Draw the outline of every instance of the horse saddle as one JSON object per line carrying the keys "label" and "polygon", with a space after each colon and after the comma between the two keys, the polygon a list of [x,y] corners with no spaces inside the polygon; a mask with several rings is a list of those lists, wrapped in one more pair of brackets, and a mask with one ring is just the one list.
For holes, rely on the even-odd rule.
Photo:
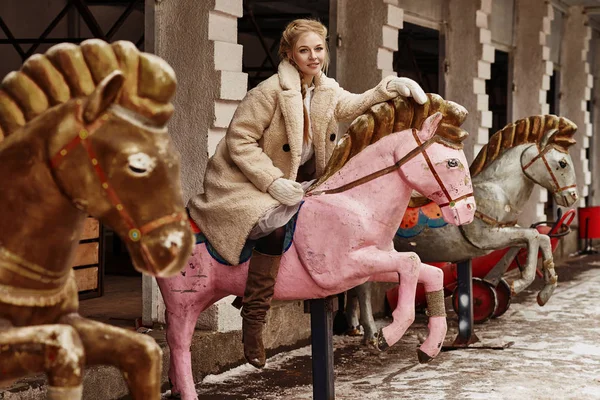
{"label": "horse saddle", "polygon": [[402,238],[411,238],[418,235],[426,228],[439,228],[448,224],[443,218],[441,210],[436,203],[419,193],[414,191],[399,228],[398,229],[396,235]]}
{"label": "horse saddle", "polygon": [[[218,252],[211,244],[194,221],[190,218],[188,218],[192,230],[195,236],[195,244],[206,244],[208,253],[217,261],[222,264],[231,266]],[[284,250],[283,254],[290,248],[293,241],[294,232],[295,232],[298,213],[296,213],[285,226]],[[247,240],[241,252],[240,259],[240,264],[241,264],[249,260],[256,243],[256,240]]]}

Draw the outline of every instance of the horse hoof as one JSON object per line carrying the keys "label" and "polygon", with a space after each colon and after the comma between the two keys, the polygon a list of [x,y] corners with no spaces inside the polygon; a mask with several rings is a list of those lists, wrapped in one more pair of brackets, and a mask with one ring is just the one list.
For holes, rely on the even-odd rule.
{"label": "horse hoof", "polygon": [[362,334],[359,328],[351,328],[346,331],[346,335],[349,336],[355,337],[358,336],[362,336]]}
{"label": "horse hoof", "polygon": [[248,363],[255,367],[259,369],[261,369],[266,365],[266,361],[262,360],[258,358],[254,358],[250,359],[247,359]]}
{"label": "horse hoof", "polygon": [[419,349],[417,349],[417,353],[419,362],[422,364],[427,363],[433,359],[434,358],[430,356],[421,350]]}
{"label": "horse hoof", "polygon": [[383,351],[387,350],[388,347],[389,349],[389,345],[385,339],[381,328],[378,332],[376,340],[376,347],[379,351]]}
{"label": "horse hoof", "polygon": [[174,399],[181,400],[181,394],[179,393],[174,393],[170,390],[169,390],[165,392],[164,397],[166,399]]}
{"label": "horse hoof", "polygon": [[374,338],[364,339],[361,342],[362,345],[368,347],[373,348],[377,348],[377,339],[375,336]]}
{"label": "horse hoof", "polygon": [[556,287],[556,284],[551,284],[546,286],[538,293],[536,300],[537,299],[538,306],[543,306],[548,302],[550,298],[553,294]]}

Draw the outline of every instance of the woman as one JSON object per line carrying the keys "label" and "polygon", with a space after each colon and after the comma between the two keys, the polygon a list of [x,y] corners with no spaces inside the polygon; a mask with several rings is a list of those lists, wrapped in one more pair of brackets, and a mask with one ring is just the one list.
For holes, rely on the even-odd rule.
{"label": "woman", "polygon": [[274,286],[283,249],[284,229],[264,228],[279,220],[283,226],[303,198],[304,192],[299,182],[320,177],[335,146],[339,121],[351,121],[374,104],[398,96],[413,96],[421,105],[428,100],[422,89],[413,80],[391,76],[384,79],[374,88],[362,94],[352,94],[341,88],[335,80],[327,77],[322,71],[326,70],[329,62],[326,39],[328,30],[319,21],[300,19],[290,23],[283,33],[279,47],[280,62],[277,73],[247,93],[235,113],[224,139],[218,145],[215,153],[208,163],[204,183],[205,192],[192,198],[188,204],[189,213],[213,246],[227,262],[236,265],[240,263],[240,253],[250,234],[253,239],[258,238],[250,262],[247,284],[242,304],[244,354],[249,363],[259,368],[265,365],[265,354],[262,338],[262,330],[274,291]]}

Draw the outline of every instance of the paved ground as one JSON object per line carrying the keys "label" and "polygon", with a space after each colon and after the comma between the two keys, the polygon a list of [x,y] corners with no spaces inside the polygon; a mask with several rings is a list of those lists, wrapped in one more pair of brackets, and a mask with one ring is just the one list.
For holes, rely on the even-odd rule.
{"label": "paved ground", "polygon": [[[361,346],[359,338],[335,337],[336,399],[353,400],[390,399],[600,399],[600,256],[573,258],[558,269],[560,284],[554,296],[546,306],[541,309],[535,302],[536,286],[516,298],[507,313],[501,318],[476,326],[476,333],[483,341],[472,348],[445,352],[428,365],[419,364],[416,357],[417,335],[424,332],[425,318],[421,316],[401,341],[383,354]],[[299,400],[312,398],[310,351],[309,347],[272,357],[263,371],[257,371],[246,364],[223,374],[207,376],[198,386],[200,400],[273,399]],[[456,335],[456,320],[450,316],[449,343]],[[510,348],[495,350],[480,346],[499,347],[514,341]],[[378,323],[390,323],[384,320]]]}

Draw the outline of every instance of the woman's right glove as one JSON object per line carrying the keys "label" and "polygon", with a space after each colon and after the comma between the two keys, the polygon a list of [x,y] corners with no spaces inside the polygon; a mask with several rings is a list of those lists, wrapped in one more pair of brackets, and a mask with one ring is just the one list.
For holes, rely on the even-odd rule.
{"label": "woman's right glove", "polygon": [[282,178],[278,178],[269,186],[267,190],[270,195],[281,203],[288,206],[292,206],[298,204],[302,199],[304,195],[304,192],[300,183],[288,179]]}
{"label": "woman's right glove", "polygon": [[388,89],[394,90],[400,95],[406,97],[413,97],[415,101],[419,104],[425,104],[428,100],[428,98],[423,90],[418,83],[413,80],[409,78],[401,77],[396,77],[388,82]]}

